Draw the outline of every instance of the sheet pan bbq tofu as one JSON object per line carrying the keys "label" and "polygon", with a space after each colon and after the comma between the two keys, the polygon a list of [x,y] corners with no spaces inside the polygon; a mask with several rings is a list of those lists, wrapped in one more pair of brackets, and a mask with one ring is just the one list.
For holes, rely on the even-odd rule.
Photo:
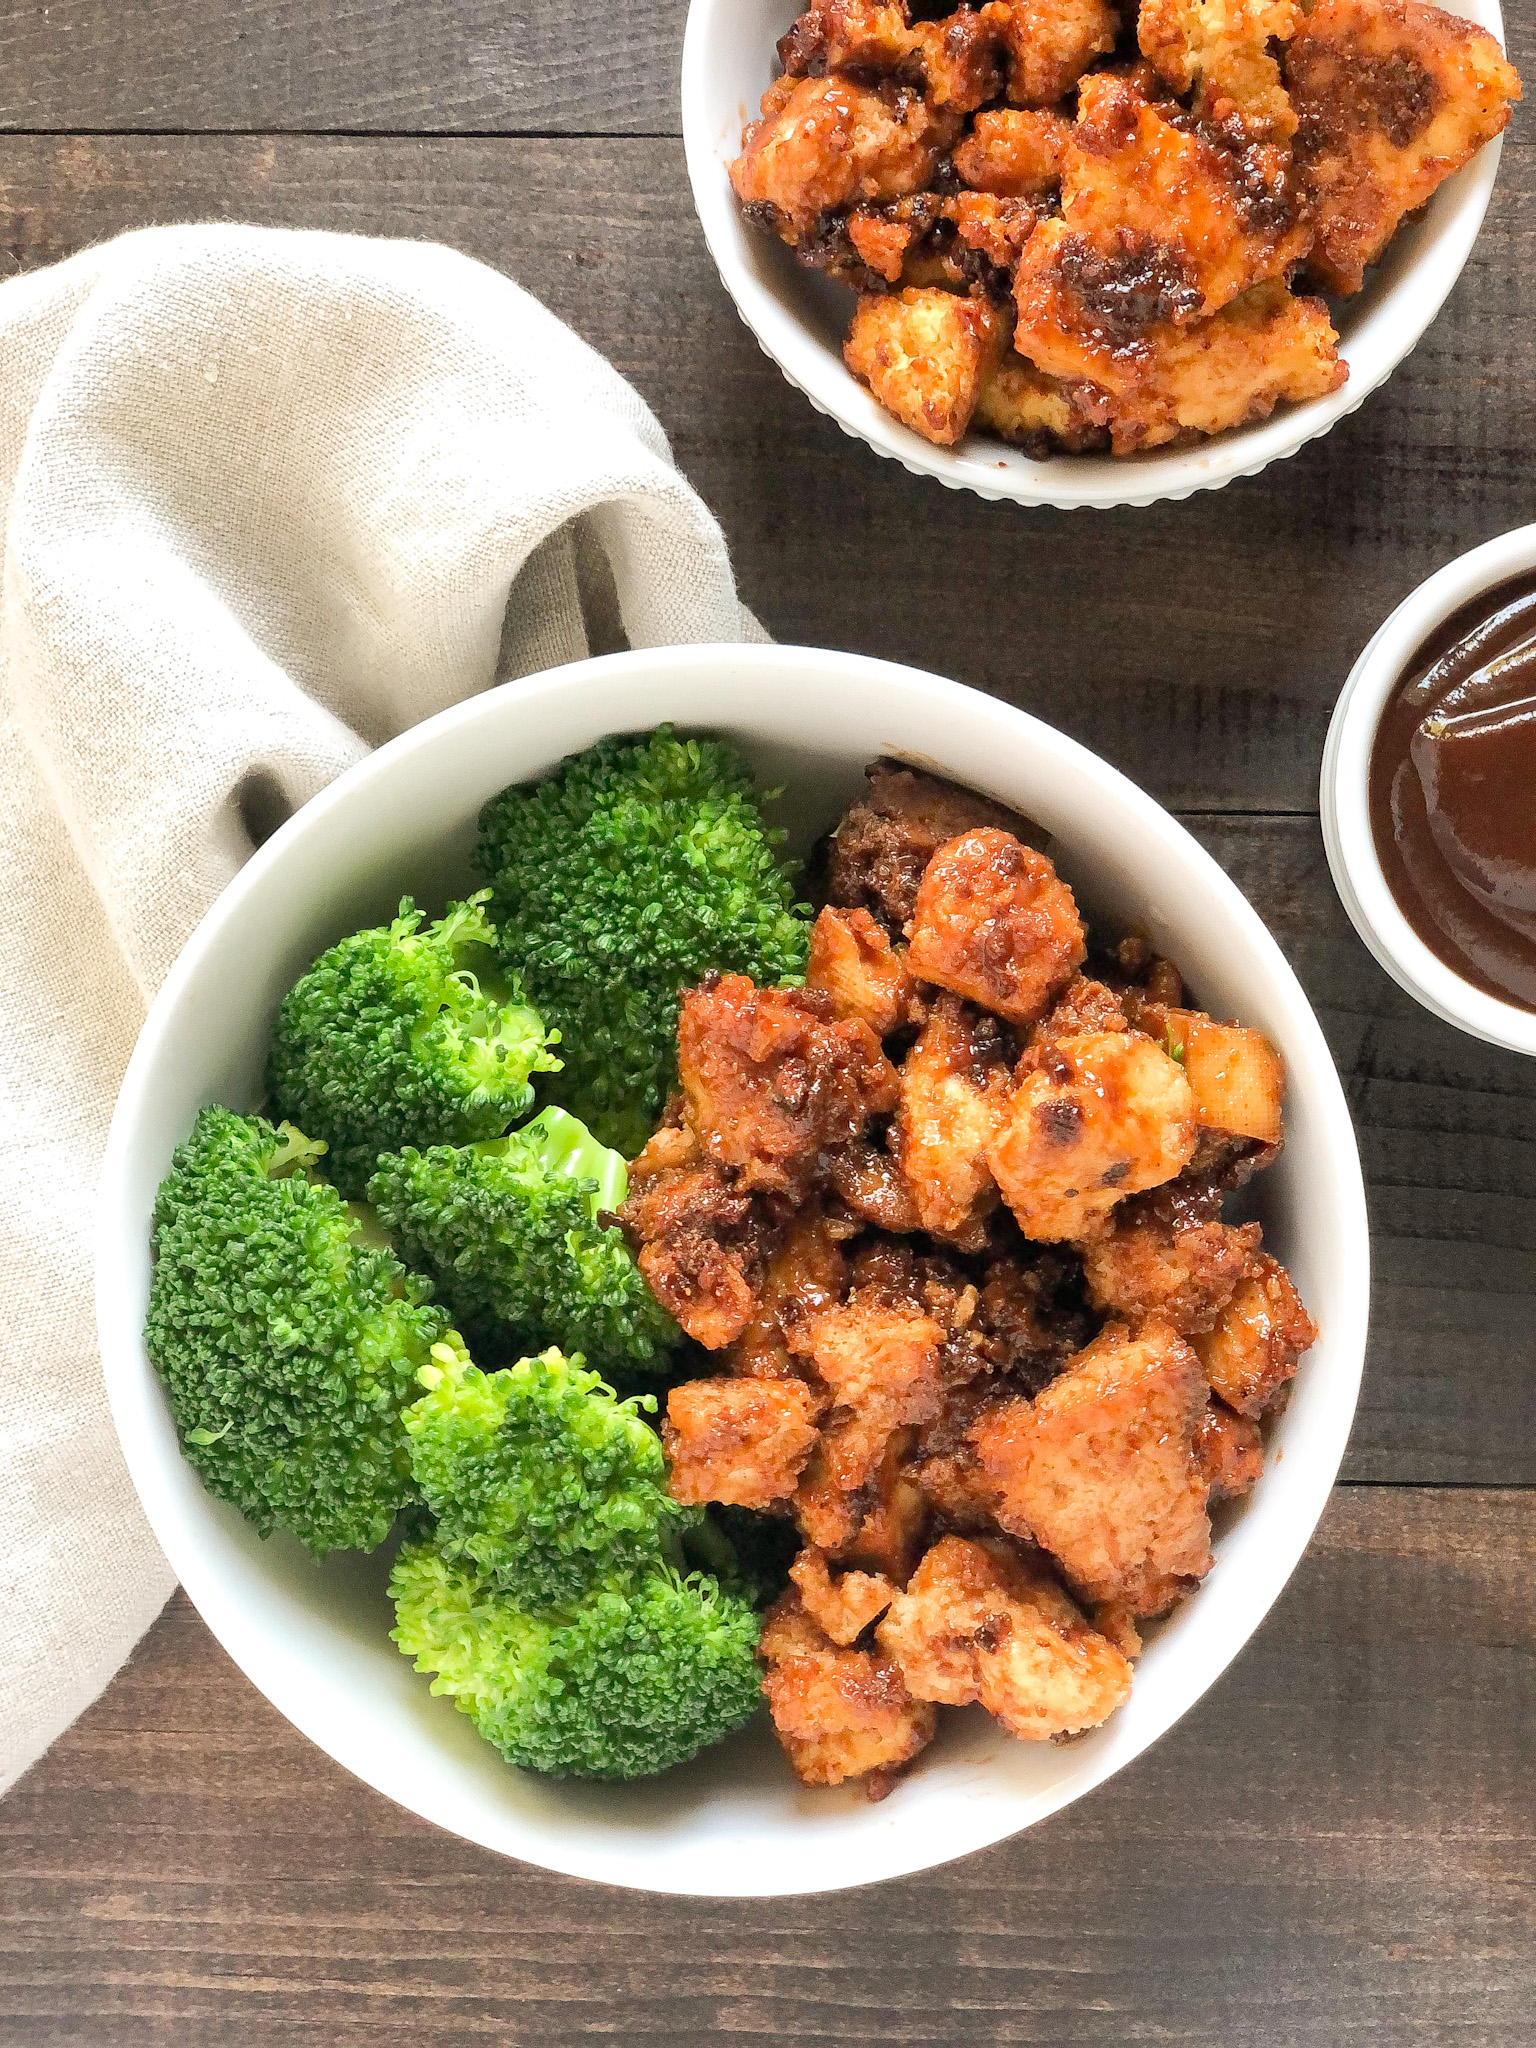
{"label": "sheet pan bbq tofu", "polygon": [[1199,1011],[1174,964],[1134,937],[1095,954],[1073,895],[1026,819],[928,774],[879,762],[824,848],[806,988],[762,989],[743,976],[709,976],[680,1003],[678,1096],[633,1168],[620,1220],[657,1295],[710,1355],[708,1369],[671,1388],[663,1430],[673,1496],[792,1520],[804,1543],[763,1634],[764,1690],[790,1763],[807,1784],[861,1780],[879,1795],[932,1737],[939,1706],[979,1705],[1019,1739],[1067,1739],[1110,1716],[1128,1693],[1139,1628],[1194,1591],[1212,1564],[1210,1504],[1247,1494],[1263,1472],[1263,1424],[1316,1333],[1288,1273],[1223,1204],[1275,1155],[1282,1136],[1283,1062],[1259,1031]]}
{"label": "sheet pan bbq tofu", "polygon": [[1521,90],[1518,76],[1491,34],[1469,22],[1419,0],[1318,0],[1287,48],[1285,76],[1298,117],[1297,156],[1301,184],[1315,217],[1315,242],[1307,266],[1329,292],[1352,293],[1361,287],[1365,267],[1376,261],[1404,217],[1425,204],[1437,187],[1505,127]]}
{"label": "sheet pan bbq tofu", "polygon": [[[1421,0],[1148,0],[1101,0],[997,0],[916,22],[900,0],[826,0],[799,18],[779,45],[785,75],[770,88],[730,175],[745,211],[812,263],[860,292],[844,356],[883,407],[934,444],[953,447],[974,427],[1040,456],[1105,450],[1119,456],[1221,434],[1335,391],[1349,375],[1327,305],[1292,287],[1300,276],[1334,295],[1355,292],[1401,222],[1504,127],[1521,82],[1486,31]],[[1126,35],[1133,26],[1142,61],[1127,62]]]}

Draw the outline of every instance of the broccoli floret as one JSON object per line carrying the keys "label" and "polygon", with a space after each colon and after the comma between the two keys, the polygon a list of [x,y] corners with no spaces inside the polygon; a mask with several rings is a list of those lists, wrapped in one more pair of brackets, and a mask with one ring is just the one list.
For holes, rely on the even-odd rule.
{"label": "broccoli floret", "polygon": [[408,1149],[381,1157],[367,1191],[403,1260],[431,1276],[439,1293],[476,1348],[495,1344],[514,1357],[551,1342],[567,1351],[581,1351],[603,1365],[655,1366],[683,1334],[655,1300],[618,1229],[597,1220],[625,1200],[628,1176],[622,1156],[598,1144],[581,1122],[553,1106],[507,1137],[467,1148]]}
{"label": "broccoli floret", "polygon": [[559,1069],[543,1023],[515,983],[503,986],[494,950],[497,937],[482,908],[490,893],[483,890],[422,931],[422,913],[405,897],[392,924],[354,934],[326,951],[283,999],[274,1028],[267,1076],[277,1112],[327,1143],[329,1175],[347,1197],[360,1197],[379,1155],[406,1145],[465,1144],[497,1137],[533,1105],[532,1074]]}
{"label": "broccoli floret", "polygon": [[679,994],[711,969],[742,972],[768,984],[803,975],[810,928],[795,901],[792,868],[775,851],[785,835],[766,826],[750,770],[738,752],[721,742],[678,739],[664,726],[648,736],[611,738],[569,759],[540,783],[506,790],[482,812],[477,864],[493,887],[502,953],[560,1037],[566,1071],[560,1099],[605,1142],[634,1157],[654,1124],[675,1076],[675,1040]]}
{"label": "broccoli floret", "polygon": [[754,1655],[760,1624],[752,1610],[713,1584],[661,1568],[626,1590],[602,1588],[559,1614],[537,1618],[428,1542],[403,1547],[389,1581],[398,1621],[392,1637],[420,1671],[436,1673],[431,1691],[449,1695],[512,1764],[549,1775],[624,1780],[659,1773],[720,1739],[750,1718],[760,1699],[760,1674]]}
{"label": "broccoli floret", "polygon": [[455,1359],[440,1345],[420,1377],[429,1392],[405,1412],[413,1472],[423,1498],[438,1519],[437,1542],[446,1559],[470,1561],[482,1577],[516,1596],[520,1606],[536,1613],[570,1604],[596,1586],[620,1587],[678,1557],[678,1532],[699,1518],[668,1495],[662,1445],[631,1402],[620,1402],[578,1355],[568,1360],[553,1348],[488,1376],[462,1355]]}
{"label": "broccoli floret", "polygon": [[184,1453],[213,1493],[237,1506],[263,1534],[281,1525],[319,1555],[335,1548],[372,1549],[383,1541],[399,1508],[415,1496],[401,1411],[447,1322],[443,1310],[428,1303],[429,1283],[408,1274],[388,1250],[358,1245],[355,1219],[334,1188],[308,1174],[324,1147],[285,1127],[212,1106],[203,1110],[159,1190],[154,1213],[154,1268],[146,1327],[148,1354],[165,1383]]}

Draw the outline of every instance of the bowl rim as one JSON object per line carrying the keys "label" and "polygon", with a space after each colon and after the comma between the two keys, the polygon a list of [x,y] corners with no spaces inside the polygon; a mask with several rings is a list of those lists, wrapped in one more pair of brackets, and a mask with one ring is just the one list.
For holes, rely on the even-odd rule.
{"label": "bowl rim", "polygon": [[1500,535],[1444,565],[1405,597],[1372,636],[1351,670],[1331,719],[1321,767],[1320,802],[1325,849],[1335,885],[1355,928],[1376,959],[1408,994],[1442,1020],[1470,1035],[1513,1052],[1536,1056],[1536,1015],[1474,986],[1432,951],[1400,910],[1383,873],[1370,823],[1369,770],[1376,730],[1387,701],[1423,641],[1457,609],[1504,581],[1536,569],[1536,523]]}
{"label": "bowl rim", "polygon": [[[240,870],[197,926],[152,1004],[122,1083],[104,1157],[96,1219],[96,1298],[103,1368],[114,1424],[150,1524],[184,1587],[217,1640],[280,1712],[351,1773],[406,1808],[481,1845],[566,1874],[693,1897],[799,1895],[912,1874],[1014,1835],[1089,1792],[1160,1737],[1212,1687],[1268,1613],[1309,1543],[1330,1495],[1356,1410],[1368,1321],[1369,1239],[1363,1179],[1343,1089],[1316,1016],[1273,935],[1222,868],[1179,822],[1125,776],[1068,736],[1008,704],[925,672],[865,656],[776,645],[697,646],[629,651],[568,665],[478,695],[412,728],[352,767],[302,807]],[[1344,1259],[1336,1301],[1328,1305],[1329,1375],[1326,1400],[1319,1396],[1315,1447],[1302,1471],[1293,1459],[1261,1555],[1245,1554],[1240,1610],[1226,1615],[1237,1594],[1215,1593],[1229,1626],[1214,1650],[1207,1646],[1160,1689],[1142,1727],[1084,1760],[1087,1767],[1033,1795],[1028,1814],[988,1818],[984,1799],[957,1813],[951,1799],[942,1842],[914,1822],[900,1835],[893,1826],[876,1868],[863,1850],[818,1858],[816,1870],[783,1884],[757,1870],[710,1870],[707,1884],[666,1866],[638,1877],[581,1847],[513,1840],[474,1810],[420,1793],[365,1747],[350,1746],[311,1697],[299,1663],[279,1657],[204,1551],[215,1507],[197,1486],[186,1489],[186,1509],[158,1481],[164,1397],[144,1355],[141,1331],[119,1304],[135,1299],[134,1272],[143,1272],[148,1248],[131,1224],[136,1134],[168,1029],[222,932],[319,827],[424,751],[542,698],[569,701],[613,678],[686,673],[715,689],[722,671],[759,690],[778,676],[855,678],[887,699],[894,688],[916,692],[937,715],[957,711],[976,722],[976,745],[1025,741],[1052,766],[1067,763],[1157,841],[1176,844],[1243,929],[1264,969],[1256,985],[1284,1011],[1287,1052],[1305,1063],[1316,1113],[1316,1138],[1338,1201]],[[731,698],[721,695],[719,725],[731,725]]]}
{"label": "bowl rim", "polygon": [[[1341,336],[1339,355],[1350,364],[1350,377],[1339,390],[1300,404],[1282,403],[1265,422],[1234,428],[1194,447],[1118,458],[1082,455],[1033,460],[1008,444],[966,436],[954,449],[935,446],[888,414],[842,363],[768,287],[744,257],[742,223],[724,171],[708,87],[709,43],[717,19],[735,9],[734,0],[690,0],[682,47],[680,85],[683,141],[695,211],[716,269],[744,324],[785,379],[846,434],[911,472],[984,499],[1065,510],[1137,508],[1213,490],[1293,456],[1363,404],[1412,352],[1454,289],[1482,226],[1502,156],[1502,132],[1430,197],[1424,217],[1436,223],[1435,239],[1412,252],[1401,271],[1366,315],[1369,362],[1357,363],[1350,335]],[[1507,46],[1500,0],[1480,0],[1478,23]]]}

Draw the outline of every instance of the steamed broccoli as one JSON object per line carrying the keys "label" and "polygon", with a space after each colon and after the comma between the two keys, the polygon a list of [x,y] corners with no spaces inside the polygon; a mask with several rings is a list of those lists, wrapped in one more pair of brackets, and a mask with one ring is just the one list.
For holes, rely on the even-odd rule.
{"label": "steamed broccoli", "polygon": [[662,1567],[625,1590],[605,1587],[554,1615],[536,1618],[427,1541],[402,1547],[389,1582],[398,1621],[392,1637],[420,1671],[435,1673],[432,1692],[450,1695],[509,1762],[545,1774],[623,1780],[661,1772],[728,1734],[751,1717],[761,1694],[755,1654],[759,1617],[707,1580],[685,1579]]}
{"label": "steamed broccoli", "polygon": [[382,1542],[398,1509],[415,1495],[401,1411],[446,1324],[444,1312],[426,1302],[430,1284],[407,1273],[388,1250],[359,1246],[354,1218],[333,1187],[307,1175],[323,1148],[296,1131],[214,1106],[203,1109],[159,1190],[154,1213],[154,1269],[146,1327],[147,1352],[166,1385],[183,1449],[211,1492],[237,1506],[263,1534],[282,1525],[318,1555],[336,1547],[370,1549]]}
{"label": "steamed broccoli", "polygon": [[465,1144],[498,1136],[533,1105],[532,1074],[558,1070],[543,1023],[514,983],[502,987],[494,953],[496,935],[482,908],[490,892],[483,890],[422,931],[422,913],[405,897],[392,924],[351,935],[324,953],[283,999],[274,1028],[267,1077],[277,1111],[327,1143],[331,1178],[346,1196],[360,1197],[378,1156],[407,1144]]}
{"label": "steamed broccoli", "polygon": [[791,869],[775,852],[784,834],[765,825],[749,766],[735,750],[719,742],[678,739],[665,726],[648,736],[604,739],[535,785],[510,788],[485,806],[476,863],[493,887],[502,954],[560,1036],[566,1073],[561,1100],[603,1140],[632,1157],[644,1142],[674,1081],[678,994],[712,969],[743,972],[766,984],[802,975],[810,928],[795,904]]}
{"label": "steamed broccoli", "polygon": [[554,1348],[490,1376],[440,1344],[420,1378],[428,1393],[405,1412],[412,1466],[422,1497],[438,1519],[437,1543],[445,1559],[468,1559],[483,1577],[515,1595],[520,1607],[537,1612],[571,1603],[596,1586],[623,1587],[677,1555],[677,1535],[698,1513],[671,1501],[661,1443],[630,1402],[620,1403],[578,1356],[568,1360]]}
{"label": "steamed broccoli", "polygon": [[792,1519],[734,1505],[714,1503],[701,1512],[699,1521],[684,1529],[682,1539],[686,1562],[716,1578],[722,1588],[764,1611],[790,1585],[789,1570],[801,1546],[800,1532]]}
{"label": "steamed broccoli", "polygon": [[406,1263],[429,1274],[459,1325],[475,1342],[497,1342],[516,1355],[548,1342],[608,1364],[649,1365],[682,1339],[680,1330],[653,1297],[617,1228],[596,1219],[625,1200],[628,1173],[621,1155],[599,1145],[582,1123],[553,1106],[516,1132],[478,1146],[405,1151],[381,1157],[367,1193]]}

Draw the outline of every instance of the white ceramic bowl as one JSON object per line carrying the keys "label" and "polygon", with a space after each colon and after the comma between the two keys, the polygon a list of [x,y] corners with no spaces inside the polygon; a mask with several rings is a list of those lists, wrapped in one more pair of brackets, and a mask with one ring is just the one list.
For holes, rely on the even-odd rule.
{"label": "white ceramic bowl", "polygon": [[[1269,420],[1196,446],[1123,458],[1063,455],[1040,462],[978,433],[951,449],[934,446],[890,416],[844,366],[841,351],[855,300],[849,291],[797,264],[781,242],[742,219],[725,168],[740,152],[742,130],[777,71],[774,46],[799,11],[794,0],[691,0],[682,58],[681,109],[688,168],[699,219],[722,280],[751,331],[788,380],[844,430],[909,469],[989,498],[1066,508],[1146,505],[1218,487],[1292,454],[1359,406],[1413,349],[1454,286],[1481,225],[1497,170],[1502,144],[1496,140],[1437,192],[1419,220],[1404,226],[1358,296],[1337,303],[1336,316],[1350,377],[1339,391],[1301,406],[1280,406]],[[1504,40],[1498,0],[1455,0],[1455,9]]]}
{"label": "white ceramic bowl", "polygon": [[[1147,1747],[1211,1685],[1261,1620],[1300,1557],[1328,1497],[1353,1416],[1366,1332],[1369,1248],[1361,1178],[1345,1102],[1321,1030],[1274,940],[1216,863],[1146,795],[1075,743],[1004,704],[910,669],[855,656],[791,648],[724,646],[638,652],[599,659],[490,692],[423,724],[370,757],[311,802],[254,856],[199,926],[154,1004],[124,1081],[101,1179],[97,1273],[100,1334],[112,1409],[131,1472],[168,1557],[209,1626],[254,1683],[305,1733],[358,1776],[413,1811],[490,1848],[585,1878],[678,1893],[768,1895],[836,1888],[922,1869],[1007,1836],[1076,1799]],[[941,1739],[885,1802],[797,1787],[762,1724],[659,1781],[610,1789],[544,1780],[508,1769],[447,1699],[436,1699],[390,1642],[382,1559],[342,1555],[316,1566],[287,1538],[261,1541],[234,1511],[207,1496],[183,1458],[140,1336],[150,1278],[148,1232],[155,1186],[202,1103],[254,1104],[274,1005],[319,949],[361,924],[387,916],[403,890],[427,900],[464,886],[476,812],[491,794],[607,734],[667,720],[729,733],[771,782],[785,785],[782,815],[802,849],[842,811],[872,756],[889,753],[941,769],[1032,815],[1058,837],[1061,866],[1087,905],[1135,922],[1185,966],[1202,1001],[1261,1028],[1284,1050],[1291,1076],[1286,1152],[1260,1185],[1270,1243],[1290,1265],[1323,1332],[1274,1431],[1275,1449],[1254,1495],[1219,1537],[1217,1565],[1201,1592],[1149,1641],[1129,1705],[1092,1736],[1066,1746],[1018,1744],[976,1710],[951,1717]]]}
{"label": "white ceramic bowl", "polygon": [[1502,535],[1446,565],[1406,598],[1380,627],[1355,664],[1336,705],[1325,746],[1320,783],[1320,805],[1326,851],[1336,887],[1356,930],[1379,962],[1408,993],[1443,1020],[1484,1041],[1527,1055],[1536,1055],[1536,1015],[1473,986],[1432,952],[1397,907],[1378,860],[1369,816],[1369,766],[1373,742],[1383,709],[1419,647],[1454,611],[1501,583],[1536,570],[1536,524]]}

